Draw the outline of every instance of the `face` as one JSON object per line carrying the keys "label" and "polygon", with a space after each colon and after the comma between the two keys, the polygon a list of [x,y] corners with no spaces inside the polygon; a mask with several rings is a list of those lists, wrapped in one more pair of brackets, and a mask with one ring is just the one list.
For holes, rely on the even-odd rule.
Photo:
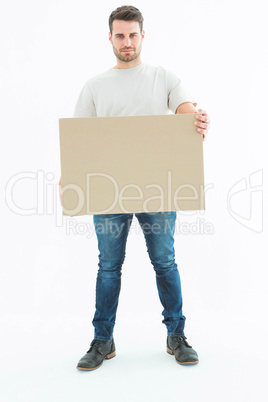
{"label": "face", "polygon": [[112,36],[109,32],[109,39],[112,45],[115,56],[119,59],[124,62],[130,62],[134,60],[140,56],[141,50],[142,41],[144,37],[144,31],[141,32],[139,23],[136,21],[129,21],[115,20],[113,23]]}

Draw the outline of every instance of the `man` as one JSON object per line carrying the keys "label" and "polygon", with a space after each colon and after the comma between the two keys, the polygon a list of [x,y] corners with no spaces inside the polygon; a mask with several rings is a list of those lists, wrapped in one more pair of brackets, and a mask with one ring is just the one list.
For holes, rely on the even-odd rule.
{"label": "man", "polygon": [[[141,61],[141,50],[144,37],[143,18],[139,10],[132,6],[122,6],[113,11],[109,18],[109,39],[113,48],[117,63],[113,68],[87,81],[79,96],[75,110],[74,117],[95,117],[168,114],[169,109],[176,113],[196,113],[196,104],[190,93],[183,87],[180,80],[172,73],[161,67],[150,66]],[[87,353],[78,362],[77,368],[84,370],[94,370],[101,366],[104,360],[114,357],[116,353],[113,335],[121,283],[121,270],[125,255],[126,242],[133,214],[100,214],[93,217],[98,243],[99,253],[99,267],[96,284],[96,309],[92,323],[95,329],[94,338]],[[164,318],[163,322],[167,328],[167,352],[175,356],[176,361],[181,364],[194,364],[198,362],[198,356],[196,352],[188,343],[184,334],[185,318],[182,313],[182,300],[180,279],[174,255],[174,236],[176,216],[176,212],[135,213],[145,237],[148,253],[156,274],[157,287],[160,300],[164,308],[163,313]],[[209,118],[204,110],[198,109],[199,114],[196,118],[197,131],[202,134],[204,140],[209,126]],[[114,230],[116,224],[120,230]],[[167,232],[166,227],[170,228]]]}

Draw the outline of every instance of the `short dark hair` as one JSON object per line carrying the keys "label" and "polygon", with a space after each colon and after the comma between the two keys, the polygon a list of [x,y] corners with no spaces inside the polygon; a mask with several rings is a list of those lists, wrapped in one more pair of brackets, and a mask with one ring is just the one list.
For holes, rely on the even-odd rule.
{"label": "short dark hair", "polygon": [[138,21],[140,26],[140,31],[142,31],[143,27],[143,17],[141,13],[136,7],[132,6],[121,6],[112,12],[109,18],[109,25],[110,33],[112,33],[112,25],[114,20],[134,21]]}

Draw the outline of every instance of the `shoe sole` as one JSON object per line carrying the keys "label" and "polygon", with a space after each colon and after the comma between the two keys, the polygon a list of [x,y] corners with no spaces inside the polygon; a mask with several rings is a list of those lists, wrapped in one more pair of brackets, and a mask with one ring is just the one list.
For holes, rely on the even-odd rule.
{"label": "shoe sole", "polygon": [[[197,364],[199,362],[198,360],[190,362],[179,362],[176,358],[175,356],[175,359],[178,364],[185,365]],[[172,354],[170,355],[174,355],[174,353],[168,346],[167,349],[167,353]]]}
{"label": "shoe sole", "polygon": [[[103,364],[103,360],[102,363],[99,365],[95,367],[91,368],[79,367],[78,365],[76,368],[81,370],[85,370],[89,371],[94,370],[100,367]],[[106,359],[110,359],[116,356],[116,351],[115,351],[111,353],[106,356],[104,360]]]}

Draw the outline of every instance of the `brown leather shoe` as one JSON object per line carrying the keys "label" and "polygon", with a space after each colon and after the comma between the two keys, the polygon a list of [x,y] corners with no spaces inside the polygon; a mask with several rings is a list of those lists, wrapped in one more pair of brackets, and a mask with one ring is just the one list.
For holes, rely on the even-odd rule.
{"label": "brown leather shoe", "polygon": [[175,355],[175,358],[178,364],[195,364],[199,362],[197,352],[190,346],[186,340],[187,339],[186,337],[181,335],[182,336],[168,336],[167,339],[167,352],[172,355]]}
{"label": "brown leather shoe", "polygon": [[90,345],[90,349],[88,351],[78,362],[77,369],[88,370],[94,370],[100,367],[105,359],[110,359],[116,355],[114,340],[102,341],[94,339],[93,340]]}

